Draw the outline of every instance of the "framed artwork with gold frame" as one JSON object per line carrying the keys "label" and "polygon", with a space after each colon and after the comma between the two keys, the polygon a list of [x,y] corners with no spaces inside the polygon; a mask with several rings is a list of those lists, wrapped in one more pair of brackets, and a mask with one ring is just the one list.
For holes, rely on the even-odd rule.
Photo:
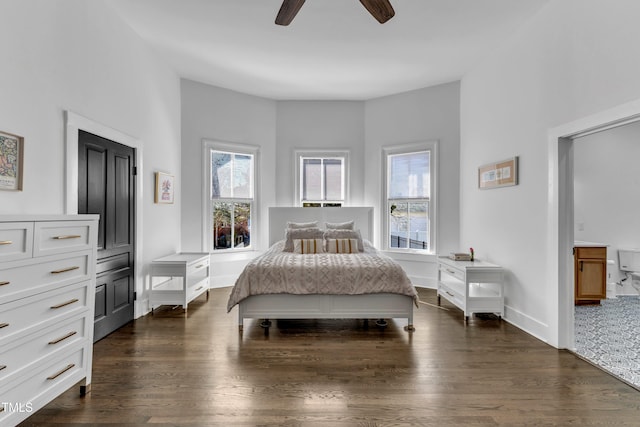
{"label": "framed artwork with gold frame", "polygon": [[23,181],[24,147],[24,138],[20,136],[5,132],[0,131],[0,190],[18,191],[22,191]]}
{"label": "framed artwork with gold frame", "polygon": [[517,156],[500,161],[483,165],[478,168],[478,187],[481,189],[488,189],[509,186],[518,185],[518,156]]}

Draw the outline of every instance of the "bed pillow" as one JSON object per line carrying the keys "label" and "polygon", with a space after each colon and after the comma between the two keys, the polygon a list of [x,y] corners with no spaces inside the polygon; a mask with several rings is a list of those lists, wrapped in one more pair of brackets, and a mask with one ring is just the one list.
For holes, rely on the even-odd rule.
{"label": "bed pillow", "polygon": [[354,220],[340,223],[330,223],[328,222],[324,225],[326,225],[326,229],[337,229],[350,230],[354,230]]}
{"label": "bed pillow", "polygon": [[298,229],[315,228],[319,228],[319,222],[317,221],[314,221],[310,222],[299,223],[295,222],[287,222],[287,224],[286,228],[289,229]]}
{"label": "bed pillow", "polygon": [[324,253],[324,239],[320,238],[314,239],[295,239],[293,252],[303,254],[309,254]]}
{"label": "bed pillow", "polygon": [[285,235],[285,245],[283,251],[288,252],[293,252],[294,248],[294,240],[299,239],[323,239],[323,231],[318,228],[305,228],[297,229],[291,228],[293,229],[287,229]]}
{"label": "bed pillow", "polygon": [[357,243],[358,251],[364,251],[364,246],[360,231],[358,230],[329,229],[324,232],[324,238],[326,242],[330,239],[356,239]]}
{"label": "bed pillow", "polygon": [[353,239],[327,239],[327,252],[332,253],[355,253],[359,252],[357,239],[351,238]]}

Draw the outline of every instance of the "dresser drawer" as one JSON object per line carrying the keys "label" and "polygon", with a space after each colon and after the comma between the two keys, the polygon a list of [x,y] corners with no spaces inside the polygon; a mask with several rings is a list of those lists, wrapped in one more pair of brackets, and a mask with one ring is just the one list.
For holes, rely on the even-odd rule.
{"label": "dresser drawer", "polygon": [[92,241],[90,230],[91,221],[68,221],[66,222],[41,222],[35,224],[34,233],[34,256],[36,257],[65,252],[82,251],[80,250],[90,249],[98,243]]}
{"label": "dresser drawer", "polygon": [[16,260],[28,258],[32,257],[33,247],[33,240],[34,224],[31,222],[9,222],[5,223],[0,223],[0,262]]}
{"label": "dresser drawer", "polygon": [[11,267],[0,270],[0,304],[10,299],[18,299],[34,293],[44,291],[89,279],[92,269],[90,264],[91,252],[87,251],[85,253],[71,254],[66,254],[48,257],[46,261],[35,264],[25,261],[10,263]]}
{"label": "dresser drawer", "polygon": [[0,386],[0,400],[4,405],[5,411],[0,413],[0,425],[15,425],[28,417],[29,413],[39,409],[55,397],[60,394],[60,390],[65,390],[73,385],[86,376],[89,365],[88,355],[85,349],[74,349],[47,360],[19,379],[8,381]]}
{"label": "dresser drawer", "polygon": [[70,319],[53,325],[15,341],[10,345],[0,346],[0,381],[8,381],[16,375],[24,375],[23,370],[31,370],[33,363],[44,358],[53,357],[58,353],[70,347],[81,347],[87,339],[87,317],[83,316]]}
{"label": "dresser drawer", "polygon": [[459,280],[463,281],[464,283],[465,279],[465,272],[455,267],[444,264],[441,264],[439,268],[440,268],[442,275],[447,274],[452,276]]}
{"label": "dresser drawer", "polygon": [[9,341],[33,332],[37,329],[46,326],[52,322],[84,313],[87,309],[88,292],[95,292],[95,289],[89,286],[90,282],[85,282],[79,284],[71,285],[58,289],[8,303],[0,304],[0,346],[8,345]]}

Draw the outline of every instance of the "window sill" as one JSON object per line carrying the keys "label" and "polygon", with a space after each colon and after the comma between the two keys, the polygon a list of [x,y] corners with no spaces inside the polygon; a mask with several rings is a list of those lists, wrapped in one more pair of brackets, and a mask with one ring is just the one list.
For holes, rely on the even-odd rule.
{"label": "window sill", "polygon": [[381,252],[386,255],[395,260],[400,261],[413,261],[432,262],[436,262],[437,258],[437,254],[432,253],[428,252],[389,250],[382,250]]}
{"label": "window sill", "polygon": [[217,262],[233,261],[237,261],[250,260],[262,254],[263,252],[256,250],[243,250],[241,251],[214,251],[210,252],[211,258]]}

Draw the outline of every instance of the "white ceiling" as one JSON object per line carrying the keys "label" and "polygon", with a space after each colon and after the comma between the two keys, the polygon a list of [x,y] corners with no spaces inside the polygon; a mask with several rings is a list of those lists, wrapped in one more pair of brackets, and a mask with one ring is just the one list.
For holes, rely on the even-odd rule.
{"label": "white ceiling", "polygon": [[282,0],[107,0],[131,27],[153,46],[177,71],[181,77],[241,92],[274,99],[337,100],[362,100],[421,88],[460,79],[471,66],[501,44],[550,0],[390,0],[397,15],[385,24],[379,24],[357,0],[308,0],[289,27],[273,24]]}

